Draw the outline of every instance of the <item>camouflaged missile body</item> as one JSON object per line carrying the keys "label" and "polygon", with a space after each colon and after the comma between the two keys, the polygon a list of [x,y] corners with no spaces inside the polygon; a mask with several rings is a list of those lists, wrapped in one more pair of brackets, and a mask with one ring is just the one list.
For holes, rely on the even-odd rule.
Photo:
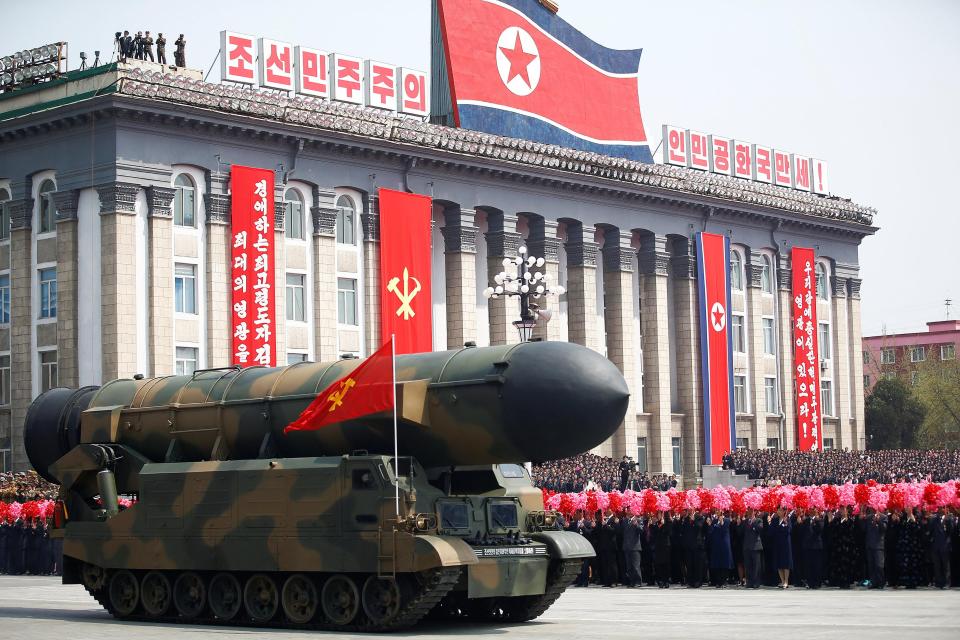
{"label": "camouflaged missile body", "polygon": [[[287,436],[281,432],[321,391],[360,363],[356,360],[284,367],[200,371],[191,376],[114,381],[101,388],[55,389],[37,399],[28,412],[24,441],[32,463],[41,475],[60,484],[64,509],[58,533],[64,536],[64,583],[80,583],[111,613],[120,618],[379,631],[408,627],[427,615],[524,621],[542,614],[572,581],[593,548],[579,535],[555,529],[555,514],[547,512],[522,463],[570,456],[598,445],[617,429],[627,408],[628,391],[620,372],[603,356],[569,343],[527,343],[519,345],[400,356],[397,361],[400,458],[393,458],[392,415],[382,414]],[[118,493],[136,497],[134,506],[118,511],[109,497]]]}

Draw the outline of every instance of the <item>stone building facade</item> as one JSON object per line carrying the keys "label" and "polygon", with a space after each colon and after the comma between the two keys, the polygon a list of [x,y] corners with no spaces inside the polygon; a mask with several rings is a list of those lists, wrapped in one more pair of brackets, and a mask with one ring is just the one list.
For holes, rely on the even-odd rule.
{"label": "stone building facade", "polygon": [[89,385],[137,374],[159,376],[230,364],[230,295],[228,287],[231,164],[276,169],[279,350],[288,359],[334,360],[344,353],[367,355],[379,344],[378,187],[407,190],[433,197],[433,316],[435,349],[516,342],[514,301],[484,299],[482,291],[522,243],[545,260],[547,273],[567,287],[549,323],[536,329],[541,339],[574,341],[607,355],[623,372],[632,390],[632,406],[618,434],[597,452],[638,457],[649,472],[676,472],[689,480],[698,473],[702,456],[702,413],[695,234],[702,230],[729,235],[733,248],[733,308],[738,444],[753,447],[794,447],[789,248],[795,245],[818,248],[820,328],[831,347],[823,362],[826,443],[857,449],[864,443],[858,244],[872,232],[873,211],[840,198],[824,197],[661,165],[645,165],[556,147],[444,127],[364,109],[202,82],[194,72],[170,77],[139,67],[114,65],[73,73],[55,82],[0,96],[0,195],[5,227],[0,238],[0,300],[7,311],[0,326],[0,439],[4,465],[25,468],[21,426],[30,401],[50,385]]}

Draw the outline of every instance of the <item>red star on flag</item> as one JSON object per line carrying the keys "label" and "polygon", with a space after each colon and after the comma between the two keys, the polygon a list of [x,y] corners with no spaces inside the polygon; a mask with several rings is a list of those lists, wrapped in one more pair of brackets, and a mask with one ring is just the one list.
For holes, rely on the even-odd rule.
{"label": "red star on flag", "polygon": [[507,57],[510,63],[510,70],[508,74],[506,82],[509,83],[514,77],[521,77],[529,87],[531,84],[528,73],[528,66],[539,56],[536,54],[530,54],[523,50],[519,32],[516,34],[516,40],[513,48],[500,47],[500,51]]}

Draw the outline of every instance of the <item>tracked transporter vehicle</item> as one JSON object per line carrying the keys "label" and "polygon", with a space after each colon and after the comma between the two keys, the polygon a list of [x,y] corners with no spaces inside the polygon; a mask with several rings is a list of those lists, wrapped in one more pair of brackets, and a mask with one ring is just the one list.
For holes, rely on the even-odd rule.
{"label": "tracked transporter vehicle", "polygon": [[[24,438],[29,459],[43,477],[61,485],[55,534],[64,536],[64,584],[82,584],[112,615],[122,618],[382,632],[412,625],[427,615],[525,621],[541,615],[572,581],[593,549],[580,535],[555,529],[555,514],[544,510],[541,495],[520,462],[556,459],[587,451],[613,434],[625,415],[629,393],[621,373],[603,356],[572,343],[544,342],[399,356],[396,361],[399,458],[394,458],[393,413],[376,414],[310,431],[282,432],[322,390],[358,366],[361,360],[296,364],[288,367],[205,370],[186,376],[112,381],[100,388],[54,389],[37,398],[28,411]],[[118,508],[118,495],[133,498],[131,507]]]}

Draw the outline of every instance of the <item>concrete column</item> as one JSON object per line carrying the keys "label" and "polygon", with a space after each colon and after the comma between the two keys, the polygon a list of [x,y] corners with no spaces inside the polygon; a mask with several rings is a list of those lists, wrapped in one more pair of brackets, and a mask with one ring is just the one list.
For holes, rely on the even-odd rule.
{"label": "concrete column", "polygon": [[836,410],[837,424],[835,447],[840,448],[855,448],[851,443],[852,436],[851,424],[850,361],[854,354],[850,353],[849,325],[847,309],[847,279],[837,275],[831,277],[831,308],[833,319],[831,329],[834,381],[834,402]]}
{"label": "concrete column", "polygon": [[568,262],[567,290],[569,341],[604,353],[604,337],[600,333],[596,320],[596,270],[598,246],[594,241],[595,229],[593,225],[571,224],[567,227],[567,240],[565,244]]}
{"label": "concrete column", "polygon": [[636,378],[634,374],[635,358],[634,347],[633,308],[634,297],[638,294],[633,289],[633,278],[634,250],[631,245],[632,233],[611,229],[606,232],[604,246],[602,250],[604,287],[604,316],[606,331],[606,342],[608,358],[619,368],[631,389],[631,398],[624,421],[612,439],[611,450],[613,457],[619,458],[625,455],[635,455],[637,440],[636,407],[633,399],[639,395],[634,387]]}
{"label": "concrete column", "polygon": [[765,364],[764,359],[762,281],[763,257],[759,253],[751,252],[746,265],[747,284],[746,299],[748,325],[746,329],[750,347],[748,380],[753,386],[746,392],[752,394],[753,418],[750,434],[750,446],[755,449],[766,447],[767,431],[767,419],[764,384],[765,380]]}
{"label": "concrete column", "polygon": [[795,397],[795,383],[793,331],[792,272],[788,257],[782,254],[778,260],[778,288],[780,371],[779,382],[781,394],[780,406],[783,417],[783,433],[779,436],[781,449],[791,450],[796,447],[796,435],[797,431]]}
{"label": "concrete column", "polygon": [[[33,351],[31,341],[31,333],[33,320],[32,303],[32,223],[34,200],[29,197],[13,201],[9,204],[11,217],[10,248],[11,319],[10,332],[11,375],[11,461],[14,471],[21,471],[29,468],[23,444],[23,430],[26,411],[33,398]],[[28,181],[25,189],[28,195],[30,186]]]}
{"label": "concrete column", "polygon": [[322,190],[314,188],[314,206],[311,211],[313,227],[313,304],[316,356],[317,362],[330,362],[338,359],[336,330],[337,324],[336,249],[336,228],[337,210],[335,206],[335,193],[332,189]]}
{"label": "concrete column", "polygon": [[445,225],[442,229],[445,248],[444,254],[445,266],[446,292],[447,349],[457,349],[463,347],[465,341],[476,341],[476,249],[477,229],[474,223],[475,211],[449,205],[445,210]]}
{"label": "concrete column", "polygon": [[139,188],[135,184],[121,183],[110,183],[97,188],[101,204],[101,253],[102,369],[104,381],[130,377],[137,373],[137,335],[136,278],[137,272],[135,239],[136,229],[135,202]]}
{"label": "concrete column", "polygon": [[[477,284],[484,287],[493,286],[493,275],[515,267],[503,267],[503,258],[516,258],[518,249],[522,242],[522,237],[517,231],[518,217],[493,211],[487,215],[488,229],[485,238],[487,243],[488,271],[490,282]],[[488,313],[490,328],[490,345],[515,344],[519,342],[519,335],[511,323],[519,318],[519,312],[515,299],[505,296],[488,300]]]}
{"label": "concrete column", "polygon": [[849,332],[848,336],[852,367],[853,404],[852,413],[854,420],[851,431],[851,449],[864,449],[865,429],[864,406],[865,402],[863,380],[862,338],[860,293],[861,279],[852,276],[848,281],[848,314]]}
{"label": "concrete column", "polygon": [[58,385],[74,388],[78,386],[79,373],[77,344],[78,326],[78,269],[77,212],[79,196],[79,190],[72,190],[53,193],[57,214],[56,230],[57,254],[57,337]]}
{"label": "concrete column", "polygon": [[[363,230],[363,276],[364,298],[364,330],[366,347],[368,355],[380,348],[384,342],[381,335],[381,291],[379,197],[371,193],[368,197],[365,209],[360,218]],[[336,283],[334,278],[334,295],[336,295]]]}
{"label": "concrete column", "polygon": [[669,329],[670,315],[667,295],[669,254],[666,250],[666,237],[651,234],[642,239],[638,262],[641,273],[641,313],[644,371],[644,412],[650,414],[650,424],[648,436],[648,459],[651,473],[672,473],[672,422],[670,376]]}
{"label": "concrete column", "polygon": [[[232,241],[231,218],[231,195],[224,193],[207,193],[206,198],[206,281],[207,367],[224,367],[233,364],[232,289]],[[151,221],[156,220],[158,238],[173,228],[169,219],[161,219],[151,214]],[[284,292],[282,281],[276,285],[276,294],[281,297]],[[278,364],[285,364],[285,358],[278,354]],[[171,317],[171,309],[166,308],[166,318]],[[222,184],[221,189],[225,190],[229,187]],[[166,359],[172,365],[173,357]],[[165,263],[170,264],[169,256]]]}
{"label": "concrete column", "polygon": [[[558,221],[546,220],[540,215],[530,220],[528,243],[529,255],[544,258],[545,262],[544,266],[538,270],[543,272],[548,279],[549,285],[558,286],[560,273],[559,256],[561,241],[558,235],[559,225]],[[560,323],[552,321],[548,323],[538,322],[532,336],[545,340],[560,341],[566,341],[567,337]],[[551,309],[555,314],[559,312],[560,302],[557,296],[544,296],[533,301],[543,309]]]}
{"label": "concrete column", "polygon": [[688,241],[682,251],[677,251],[670,260],[672,269],[674,293],[674,321],[676,328],[677,371],[679,408],[684,415],[682,435],[682,458],[686,486],[690,486],[687,480],[700,473],[703,460],[703,426],[702,383],[699,336],[699,298],[697,280],[697,264],[692,242]]}

